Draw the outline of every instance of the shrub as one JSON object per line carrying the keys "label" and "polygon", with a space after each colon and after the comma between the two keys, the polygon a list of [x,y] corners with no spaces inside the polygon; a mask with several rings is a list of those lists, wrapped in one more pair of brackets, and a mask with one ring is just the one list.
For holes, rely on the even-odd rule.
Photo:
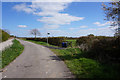
{"label": "shrub", "polygon": [[100,39],[99,41],[95,41],[92,45],[90,49],[89,48],[90,55],[87,55],[91,58],[94,58],[101,62],[108,62],[112,61],[116,62],[120,61],[120,55],[119,57],[120,47],[120,38],[116,38],[112,39]]}
{"label": "shrub", "polygon": [[85,37],[80,37],[80,38],[76,40],[76,43],[82,50],[87,51],[88,51],[91,46],[92,43],[96,40],[98,40],[93,36],[83,36]]}
{"label": "shrub", "polygon": [[[49,37],[48,39],[48,43],[52,45],[59,46],[61,46],[62,42],[64,42],[66,38],[64,37]],[[31,40],[38,41],[47,42],[47,38],[26,38],[27,40]]]}
{"label": "shrub", "polygon": [[91,37],[87,36],[85,37],[81,37],[77,40],[76,44],[77,42],[77,44],[80,48],[81,49],[85,52],[84,56],[90,58],[95,59],[100,62],[104,63],[105,62],[119,62],[120,60],[119,51],[120,53],[120,37],[118,38],[111,37],[99,36]]}
{"label": "shrub", "polygon": [[10,36],[8,33],[0,29],[0,34],[1,32],[0,37],[0,39],[3,41],[9,40],[8,39]]}

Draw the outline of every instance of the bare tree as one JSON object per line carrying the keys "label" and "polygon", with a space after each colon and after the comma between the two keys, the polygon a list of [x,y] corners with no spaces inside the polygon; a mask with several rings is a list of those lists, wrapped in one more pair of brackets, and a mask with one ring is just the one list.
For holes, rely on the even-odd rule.
{"label": "bare tree", "polygon": [[34,35],[36,39],[37,34],[39,37],[41,35],[38,29],[32,29],[30,32],[30,34]]}
{"label": "bare tree", "polygon": [[110,2],[109,5],[102,4],[104,12],[105,12],[106,18],[105,20],[112,21],[111,24],[111,26],[118,26],[118,28],[114,30],[117,32],[114,34],[118,34],[119,37],[120,35],[120,1],[118,2],[117,0],[113,0],[113,2]]}

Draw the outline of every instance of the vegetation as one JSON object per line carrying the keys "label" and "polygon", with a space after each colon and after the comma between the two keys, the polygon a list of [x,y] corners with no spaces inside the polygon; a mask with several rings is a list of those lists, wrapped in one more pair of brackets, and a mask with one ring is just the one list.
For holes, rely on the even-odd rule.
{"label": "vegetation", "polygon": [[[48,40],[49,40],[48,43],[55,46],[61,46],[62,42],[64,42],[66,38],[64,37],[49,37]],[[26,38],[26,40],[31,40],[36,41],[47,42],[47,39],[45,38],[35,38],[37,39],[33,38]]]}
{"label": "vegetation", "polygon": [[64,60],[68,67],[74,75],[78,78],[120,78],[119,75],[120,70],[119,69],[120,64],[102,64],[99,62],[93,59],[87,58],[83,55],[86,54],[78,48],[73,48],[75,49],[71,48],[67,48],[69,49],[58,50],[60,49],[52,49],[53,52],[57,54],[57,56],[61,58],[63,60]]}
{"label": "vegetation", "polygon": [[1,42],[8,40],[8,39],[10,36],[8,33],[3,30],[0,29],[0,42],[3,41]]}
{"label": "vegetation", "polygon": [[[119,64],[120,58],[119,54],[120,50],[120,38],[118,37],[111,37],[99,36],[95,36],[91,34],[90,35],[81,37],[79,38],[74,39],[70,38],[65,38],[64,42],[65,41],[67,41],[69,43],[73,42],[72,43],[72,48],[70,44],[67,49],[51,49],[53,52],[57,54],[57,56],[61,58],[66,63],[68,67],[74,75],[78,78],[120,78],[119,75],[120,71],[119,66],[120,68],[120,62]],[[47,44],[46,42],[42,42],[38,39],[39,40],[29,40],[29,41],[42,45],[46,46]],[[54,46],[50,44],[49,44],[49,46]]]}
{"label": "vegetation", "polygon": [[8,48],[3,51],[2,52],[2,66],[1,67],[3,68],[9,64],[11,62],[18,56],[21,54],[24,48],[23,45],[19,44],[21,43],[15,39],[14,41],[13,39],[13,45],[9,48]]}
{"label": "vegetation", "polygon": [[118,26],[118,28],[114,30],[117,32],[115,32],[115,36],[120,36],[120,1],[119,0],[117,1],[115,0],[111,2],[110,1],[109,5],[104,5],[106,4],[101,5],[103,6],[104,13],[105,11],[106,19],[104,20],[112,21],[111,26],[115,26],[113,27]]}
{"label": "vegetation", "polygon": [[76,39],[66,39],[66,40],[68,43],[68,47],[76,47]]}
{"label": "vegetation", "polygon": [[109,37],[99,36],[91,37],[87,36],[85,37],[81,37],[77,40],[77,44],[81,50],[82,49],[85,53],[86,51],[86,57],[93,59],[94,59],[100,62],[105,63],[109,61],[110,62],[114,62],[112,61],[116,62],[119,62],[120,60],[119,52],[120,50],[120,37],[117,38],[113,37]]}
{"label": "vegetation", "polygon": [[57,46],[52,45],[45,43],[47,42],[35,41],[33,40],[21,39],[24,40],[28,41],[38,44],[45,46],[54,47],[59,47]]}

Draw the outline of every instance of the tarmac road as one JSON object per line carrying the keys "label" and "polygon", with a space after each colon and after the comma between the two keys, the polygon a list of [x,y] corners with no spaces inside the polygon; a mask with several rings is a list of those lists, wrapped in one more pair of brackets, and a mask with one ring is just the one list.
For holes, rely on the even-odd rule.
{"label": "tarmac road", "polygon": [[24,50],[22,54],[18,57],[11,63],[7,67],[3,69],[2,77],[5,78],[74,78],[74,74],[73,76],[72,74],[66,66],[64,62],[60,59],[52,52],[47,48],[37,44],[31,42],[20,40],[19,40],[24,46]]}

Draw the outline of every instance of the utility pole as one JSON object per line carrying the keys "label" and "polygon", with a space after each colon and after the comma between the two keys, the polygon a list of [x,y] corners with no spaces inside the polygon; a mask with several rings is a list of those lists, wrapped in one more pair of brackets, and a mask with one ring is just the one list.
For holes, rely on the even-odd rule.
{"label": "utility pole", "polygon": [[48,44],[48,35],[50,35],[50,33],[47,33],[47,46]]}

